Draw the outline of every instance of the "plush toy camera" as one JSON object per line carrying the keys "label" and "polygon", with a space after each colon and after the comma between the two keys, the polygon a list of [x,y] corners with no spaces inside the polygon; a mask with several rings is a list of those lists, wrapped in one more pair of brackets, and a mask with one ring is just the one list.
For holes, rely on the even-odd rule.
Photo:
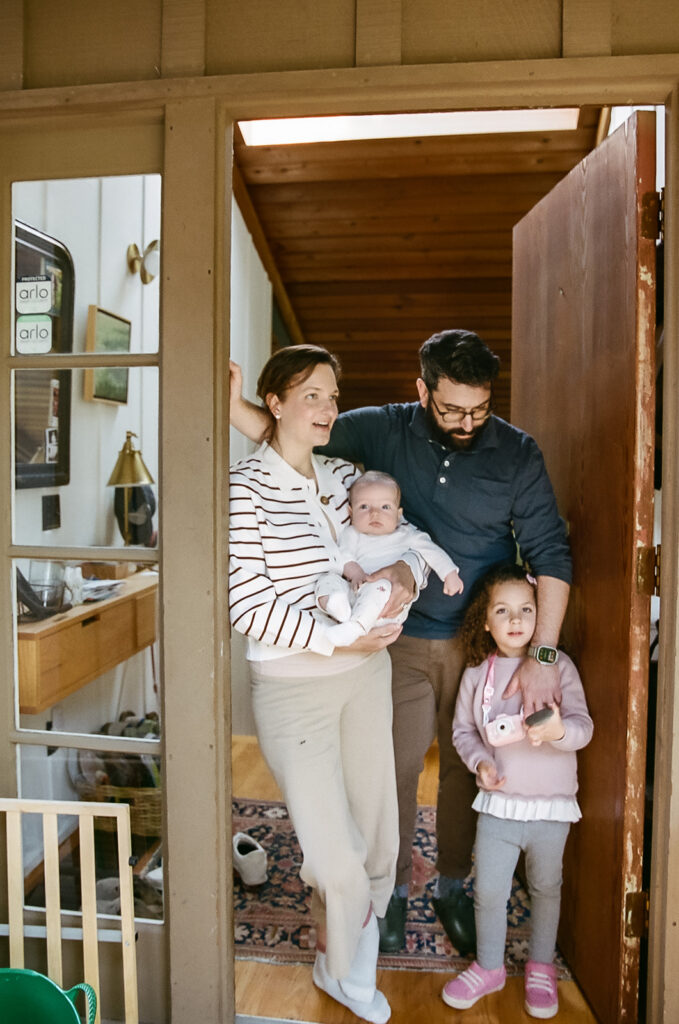
{"label": "plush toy camera", "polygon": [[522,740],[527,732],[521,714],[510,715],[502,714],[486,724],[485,728],[488,741],[492,746],[501,746]]}

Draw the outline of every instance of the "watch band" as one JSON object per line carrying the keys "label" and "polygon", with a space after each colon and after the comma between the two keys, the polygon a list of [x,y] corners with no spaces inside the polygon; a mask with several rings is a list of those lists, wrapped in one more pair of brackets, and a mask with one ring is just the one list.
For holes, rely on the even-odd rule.
{"label": "watch band", "polygon": [[559,656],[559,652],[557,648],[549,645],[529,645],[527,649],[527,655],[534,658],[538,663],[548,665],[553,665],[557,663]]}

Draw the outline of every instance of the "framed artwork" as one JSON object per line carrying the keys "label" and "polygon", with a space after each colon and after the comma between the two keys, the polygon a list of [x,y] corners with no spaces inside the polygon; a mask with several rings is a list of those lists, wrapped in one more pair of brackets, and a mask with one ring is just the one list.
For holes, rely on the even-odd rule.
{"label": "framed artwork", "polygon": [[[88,310],[86,341],[86,351],[103,354],[126,353],[130,351],[131,331],[131,321],[94,305],[89,305]],[[128,399],[128,384],[129,368],[105,366],[84,370],[84,399],[90,401],[99,401],[117,404],[126,404]]]}

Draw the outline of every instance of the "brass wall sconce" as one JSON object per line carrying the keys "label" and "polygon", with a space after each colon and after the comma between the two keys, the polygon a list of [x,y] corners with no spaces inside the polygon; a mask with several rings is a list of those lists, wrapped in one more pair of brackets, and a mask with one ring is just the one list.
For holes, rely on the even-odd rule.
{"label": "brass wall sconce", "polygon": [[128,246],[127,253],[127,264],[131,273],[139,273],[143,284],[148,284],[159,274],[160,264],[160,258],[159,239],[154,239],[141,254],[138,246],[134,243]]}
{"label": "brass wall sconce", "polygon": [[124,489],[124,521],[122,533],[125,545],[130,545],[131,537],[129,517],[129,502],[130,488],[146,484],[152,484],[154,481],[142,458],[141,452],[132,446],[132,438],[137,436],[134,432],[127,430],[126,435],[126,440],[118,456],[117,461],[107,485]]}

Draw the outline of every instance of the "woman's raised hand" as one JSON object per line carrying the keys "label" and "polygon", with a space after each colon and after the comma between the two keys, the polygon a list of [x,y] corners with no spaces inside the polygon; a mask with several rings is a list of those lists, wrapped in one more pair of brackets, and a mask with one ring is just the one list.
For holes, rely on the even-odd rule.
{"label": "woman's raised hand", "polygon": [[244,398],[242,391],[243,387],[243,377],[240,365],[230,359],[229,365],[230,375],[230,422],[238,431],[251,440],[258,443],[266,436],[267,429],[270,423],[270,417],[267,411]]}
{"label": "woman's raised hand", "polygon": [[231,403],[238,403],[242,398],[243,377],[240,365],[230,359],[229,365],[230,375],[230,399]]}

